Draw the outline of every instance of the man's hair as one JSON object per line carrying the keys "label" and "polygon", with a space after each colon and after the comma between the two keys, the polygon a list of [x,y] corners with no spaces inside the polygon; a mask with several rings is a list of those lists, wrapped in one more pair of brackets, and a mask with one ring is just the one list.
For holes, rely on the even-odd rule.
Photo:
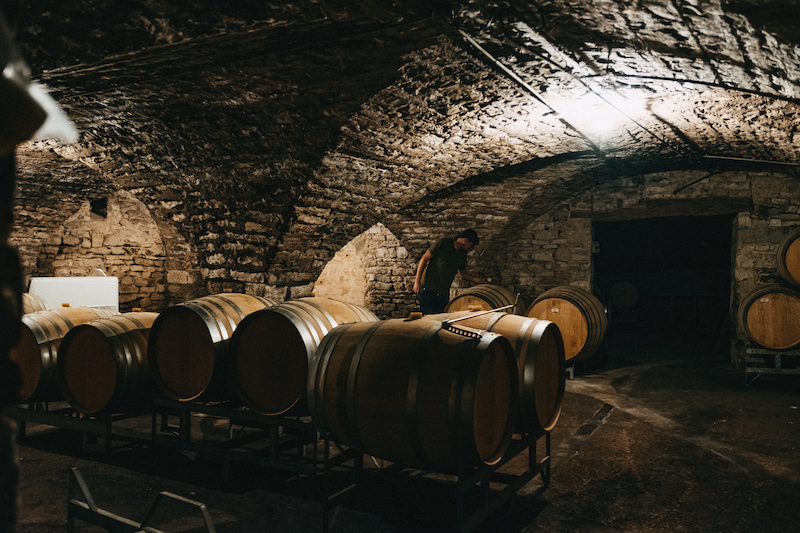
{"label": "man's hair", "polygon": [[477,232],[473,229],[469,228],[462,231],[456,238],[466,238],[470,240],[475,246],[479,245],[479,238]]}

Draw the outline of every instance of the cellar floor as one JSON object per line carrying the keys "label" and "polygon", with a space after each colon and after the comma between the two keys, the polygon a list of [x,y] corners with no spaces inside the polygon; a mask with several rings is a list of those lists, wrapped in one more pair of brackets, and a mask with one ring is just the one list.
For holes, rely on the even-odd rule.
{"label": "cellar floor", "polygon": [[[551,485],[541,492],[538,475],[477,527],[477,532],[781,532],[800,531],[800,377],[760,375],[754,380],[723,358],[706,356],[679,343],[657,345],[635,344],[623,348],[608,346],[600,364],[567,380],[563,412],[551,435]],[[125,443],[106,452],[90,451],[79,432],[28,422],[18,448],[20,463],[20,533],[52,533],[65,531],[70,473],[76,467],[100,508],[139,523],[162,490],[205,504],[217,532],[322,532],[325,513],[320,495],[331,493],[348,473],[306,475],[233,460],[226,464],[205,454],[178,448]],[[456,528],[456,479],[417,471],[385,469],[381,461],[369,462],[356,487],[344,496],[332,531],[353,532],[445,532]],[[166,499],[150,525],[164,531],[205,532],[197,507]],[[208,416],[201,419],[195,430],[206,436],[229,430],[225,421]],[[155,424],[149,415],[125,421],[130,427],[147,434]],[[508,465],[522,473],[526,468],[525,451]],[[469,513],[475,501],[468,491],[463,499]],[[82,521],[79,531],[103,531]],[[308,457],[310,445],[297,454]]]}

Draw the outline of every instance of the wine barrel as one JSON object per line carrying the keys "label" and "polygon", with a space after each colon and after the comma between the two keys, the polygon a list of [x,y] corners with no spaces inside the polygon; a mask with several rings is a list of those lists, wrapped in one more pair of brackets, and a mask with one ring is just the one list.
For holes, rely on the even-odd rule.
{"label": "wine barrel", "polygon": [[472,338],[443,329],[440,321],[423,318],[414,320],[392,319],[371,323],[362,322],[336,326],[319,344],[309,377],[308,402],[313,422],[322,434],[331,436],[335,441],[372,456],[415,468],[450,471],[462,466],[470,467],[497,463],[508,449],[518,406],[518,372],[513,350],[508,340],[495,333],[473,334]]}
{"label": "wine barrel", "polygon": [[606,312],[600,301],[593,295],[585,290],[569,286],[561,286],[548,290],[537,297],[527,310],[526,316],[547,320],[556,324],[561,332],[564,344],[566,362],[572,363],[588,359],[596,352],[605,337],[608,326]]}
{"label": "wine barrel", "polygon": [[309,297],[282,303],[272,308],[256,311],[243,319],[232,336],[228,353],[232,381],[243,402],[260,414],[277,415],[285,413],[296,406],[302,405],[306,394],[309,366],[318,345],[328,332],[336,326],[347,323],[377,321],[378,317],[373,312],[355,305],[327,298]]}
{"label": "wine barrel", "polygon": [[224,395],[228,392],[223,390],[226,385],[226,359],[229,340],[241,320],[250,313],[279,304],[275,300],[238,293],[220,293],[199,298],[169,307],[160,313],[151,328],[148,343],[148,367],[157,391],[168,398],[184,401],[195,399],[204,393]]}
{"label": "wine barrel", "polygon": [[800,228],[797,228],[786,235],[780,242],[777,255],[777,271],[780,277],[796,287],[800,287]]}
{"label": "wine barrel", "polygon": [[746,336],[758,345],[766,349],[783,350],[794,348],[800,345],[800,292],[777,285],[766,285],[754,289],[744,297],[740,305],[738,314],[739,326]]}
{"label": "wine barrel", "polygon": [[519,418],[515,427],[521,433],[540,433],[554,429],[561,413],[564,399],[566,370],[564,346],[561,334],[556,324],[550,321],[498,312],[477,313],[461,311],[454,313],[446,313],[426,316],[432,320],[450,321],[455,327],[462,326],[493,332],[501,335],[509,340],[515,352],[519,375],[519,393],[520,401]]}
{"label": "wine barrel", "polygon": [[117,312],[97,308],[81,307],[67,307],[40,311],[23,315],[20,341],[11,353],[11,358],[17,362],[22,375],[22,383],[20,396],[23,401],[50,401],[62,399],[56,377],[58,350],[63,339],[71,329],[84,323],[118,314]]}
{"label": "wine barrel", "polygon": [[68,332],[61,343],[57,365],[57,380],[63,396],[76,411],[90,415],[102,412],[114,412],[133,411],[149,403],[152,398],[152,385],[148,375],[147,362],[147,343],[150,330],[159,313],[148,312],[131,312],[96,320],[77,326]]}
{"label": "wine barrel", "polygon": [[27,314],[40,311],[47,310],[48,306],[44,299],[43,300],[40,296],[29,293],[23,293],[22,298],[22,303],[23,307],[22,310],[23,314]]}
{"label": "wine barrel", "polygon": [[524,311],[524,305],[520,302],[516,303],[516,297],[514,293],[500,286],[489,284],[481,284],[467,288],[450,301],[446,307],[445,312],[467,311],[490,310],[511,305],[515,305],[507,310],[504,310],[508,313],[522,315]]}

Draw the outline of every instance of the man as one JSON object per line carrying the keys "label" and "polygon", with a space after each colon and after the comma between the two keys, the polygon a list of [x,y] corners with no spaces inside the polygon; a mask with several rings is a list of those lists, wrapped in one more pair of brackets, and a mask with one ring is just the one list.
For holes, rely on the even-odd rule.
{"label": "man", "polygon": [[479,244],[479,237],[473,229],[466,229],[454,238],[443,238],[435,242],[425,253],[419,261],[413,288],[414,292],[419,296],[421,311],[423,315],[443,312],[449,301],[449,290],[457,272],[462,278],[475,283],[486,283],[486,279],[475,275],[466,270],[467,254]]}

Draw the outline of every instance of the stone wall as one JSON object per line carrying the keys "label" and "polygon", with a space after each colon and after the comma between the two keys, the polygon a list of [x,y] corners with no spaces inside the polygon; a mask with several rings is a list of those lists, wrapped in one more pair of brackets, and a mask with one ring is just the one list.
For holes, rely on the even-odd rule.
{"label": "stone wall", "polygon": [[20,251],[26,281],[33,277],[52,277],[105,275],[119,277],[119,305],[122,312],[137,308],[149,311],[159,311],[171,304],[195,297],[198,277],[196,254],[172,226],[162,219],[156,219],[143,203],[126,190],[93,195],[95,199],[79,202],[57,193],[50,198],[17,210],[17,217],[20,222],[10,240]]}
{"label": "stone wall", "polygon": [[319,277],[314,284],[314,297],[329,298],[363,307],[366,305],[367,281],[366,263],[374,251],[367,248],[368,241],[367,232],[355,238],[335,254],[325,267]]}
{"label": "stone wall", "polygon": [[759,173],[749,175],[749,183],[753,199],[753,210],[748,213],[740,213],[737,222],[735,262],[736,297],[739,301],[758,286],[769,283],[784,283],[777,274],[778,248],[783,238],[800,224],[800,185],[796,178],[779,174]]}
{"label": "stone wall", "polygon": [[369,248],[374,250],[366,269],[368,282],[368,287],[366,296],[368,305],[378,316],[389,318],[406,317],[412,309],[419,308],[412,291],[414,278],[416,271],[416,261],[410,257],[406,248],[402,246],[397,237],[390,232],[381,224],[377,224],[366,232]]}
{"label": "stone wall", "polygon": [[145,310],[154,310],[162,308],[166,300],[166,279],[165,264],[167,259],[163,242],[157,226],[147,209],[129,193],[121,192],[111,197],[102,198],[93,203],[87,201],[46,238],[35,260],[36,268],[29,274],[43,277],[84,276],[102,274],[119,277],[119,301],[121,310],[126,311],[136,307]]}

